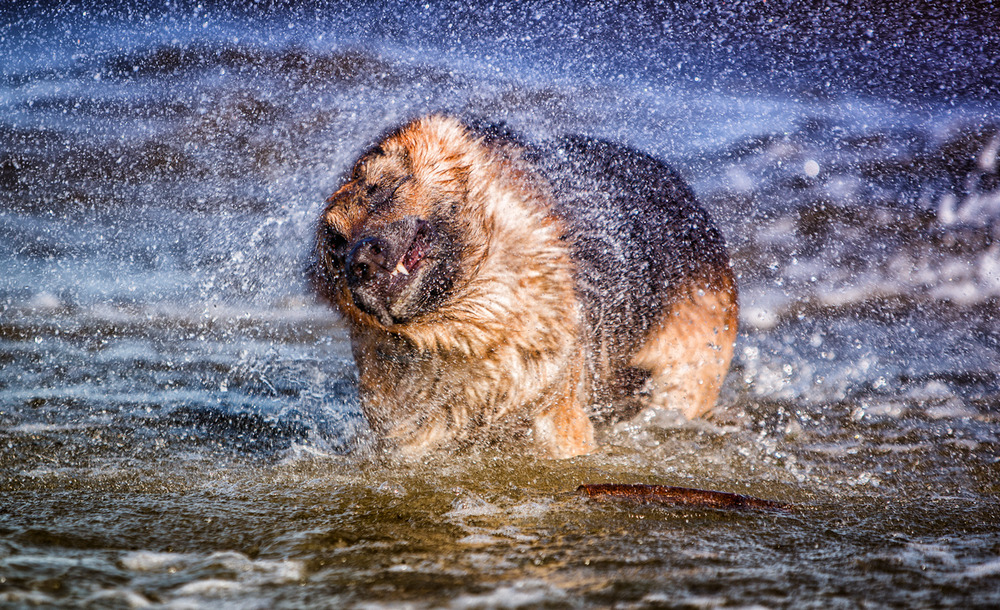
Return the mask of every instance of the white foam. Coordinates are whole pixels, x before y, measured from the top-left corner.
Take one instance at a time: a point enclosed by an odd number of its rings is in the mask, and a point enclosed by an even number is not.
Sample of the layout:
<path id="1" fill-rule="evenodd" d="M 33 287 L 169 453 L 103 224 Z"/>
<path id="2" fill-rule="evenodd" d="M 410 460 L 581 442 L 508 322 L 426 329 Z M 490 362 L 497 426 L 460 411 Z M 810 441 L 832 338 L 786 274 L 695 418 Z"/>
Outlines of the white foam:
<path id="1" fill-rule="evenodd" d="M 8 429 L 12 432 L 32 434 L 36 434 L 48 432 L 58 432 L 69 431 L 86 428 L 87 424 L 53 424 L 33 422 L 31 423 L 26 423 L 13 426 Z"/>
<path id="2" fill-rule="evenodd" d="M 906 398 L 918 401 L 924 401 L 949 398 L 953 398 L 955 396 L 951 389 L 942 381 L 933 380 L 928 382 L 924 386 L 917 388 L 912 388 L 905 394 Z"/>
<path id="3" fill-rule="evenodd" d="M 454 518 L 462 518 L 472 516 L 479 516 L 496 515 L 501 513 L 499 507 L 473 495 L 454 500 L 452 510 L 444 514 L 445 517 Z"/>
<path id="4" fill-rule="evenodd" d="M 304 565 L 301 561 L 287 560 L 252 560 L 241 553 L 226 551 L 211 554 L 207 560 L 212 564 L 218 564 L 226 568 L 237 572 L 239 581 L 252 584 L 265 584 L 294 582 L 302 578 L 304 571 Z"/>
<path id="5" fill-rule="evenodd" d="M 355 606 L 358 610 L 413 610 L 419 608 L 426 608 L 427 604 L 418 604 L 410 602 L 391 601 L 393 602 L 364 602 L 360 603 Z M 337 607 L 337 604 L 332 604 L 328 607 Z"/>
<path id="6" fill-rule="evenodd" d="M 116 590 L 110 590 L 100 591 L 90 596 L 83 602 L 83 606 L 90 607 L 141 608 L 149 607 L 153 604 L 150 600 L 136 592 L 129 589 L 118 589 Z"/>
<path id="7" fill-rule="evenodd" d="M 994 576 L 1000 574 L 1000 557 L 983 563 L 972 566 L 966 569 L 963 575 L 968 578 L 978 578 L 990 576 Z"/>
<path id="8" fill-rule="evenodd" d="M 175 590 L 175 595 L 184 596 L 215 597 L 227 596 L 247 590 L 247 586 L 234 581 L 218 579 L 205 579 L 187 583 Z"/>
<path id="9" fill-rule="evenodd" d="M 542 604 L 565 599 L 568 595 L 561 589 L 540 581 L 529 580 L 516 582 L 508 586 L 502 586 L 490 592 L 476 595 L 462 595 L 453 600 L 449 607 L 458 609 L 477 608 L 515 608 L 534 607 Z"/>
<path id="10" fill-rule="evenodd" d="M 504 526 L 494 531 L 493 533 L 499 536 L 520 542 L 536 542 L 539 536 L 522 533 L 516 526 Z"/>
<path id="11" fill-rule="evenodd" d="M 300 560 L 253 560 L 241 553 L 230 551 L 217 552 L 206 556 L 187 554 L 146 551 L 134 551 L 126 554 L 118 561 L 123 568 L 139 572 L 159 572 L 163 571 L 180 572 L 186 570 L 198 570 L 212 566 L 218 566 L 236 573 L 236 580 L 232 582 L 242 585 L 282 584 L 295 582 L 304 578 L 305 566 Z"/>
<path id="12" fill-rule="evenodd" d="M 533 519 L 542 517 L 551 511 L 551 502 L 542 502 L 530 501 L 513 506 L 509 510 L 509 514 L 512 518 L 521 519 Z"/>
<path id="13" fill-rule="evenodd" d="M 129 553 L 122 557 L 119 561 L 123 568 L 135 571 L 158 571 L 191 561 L 194 556 L 185 554 L 147 551 L 137 551 Z"/>
<path id="14" fill-rule="evenodd" d="M 485 534 L 471 534 L 455 541 L 459 544 L 477 546 L 484 546 L 493 545 L 503 541 L 499 538 Z"/>
<path id="15" fill-rule="evenodd" d="M 947 547 L 939 544 L 931 544 L 911 542 L 900 553 L 900 557 L 905 564 L 913 566 L 925 566 L 930 563 L 946 567 L 954 567 L 958 566 L 958 560 L 954 552 Z"/>
<path id="16" fill-rule="evenodd" d="M 935 420 L 946 419 L 958 419 L 975 417 L 977 413 L 963 404 L 961 400 L 955 398 L 947 400 L 946 404 L 929 407 L 922 413 L 929 418 Z"/>
<path id="17" fill-rule="evenodd" d="M 5 591 L 0 594 L 0 603 L 5 604 L 9 604 L 12 606 L 27 607 L 31 606 L 42 607 L 50 606 L 55 607 L 59 605 L 54 598 L 37 591 Z"/>
<path id="18" fill-rule="evenodd" d="M 757 330 L 764 331 L 773 329 L 778 323 L 780 319 L 777 313 L 772 308 L 752 305 L 741 308 L 740 315 L 740 321 L 741 325 L 752 327 Z"/>
<path id="19" fill-rule="evenodd" d="M 683 607 L 694 608 L 717 608 L 726 606 L 732 601 L 724 597 L 718 596 L 685 596 L 682 601 Z M 678 598 L 676 594 L 661 592 L 656 592 L 645 595 L 642 599 L 642 602 L 649 606 L 656 607 L 670 607 L 678 604 Z M 738 606 L 744 610 L 753 610 L 759 606 Z"/>
<path id="20" fill-rule="evenodd" d="M 987 193 L 974 193 L 969 195 L 958 204 L 957 220 L 969 225 L 980 226 L 989 224 L 1000 212 L 1000 190 Z"/>
<path id="21" fill-rule="evenodd" d="M 34 294 L 28 304 L 29 308 L 36 310 L 51 311 L 61 308 L 63 305 L 62 301 L 55 295 L 49 292 L 44 291 Z"/>

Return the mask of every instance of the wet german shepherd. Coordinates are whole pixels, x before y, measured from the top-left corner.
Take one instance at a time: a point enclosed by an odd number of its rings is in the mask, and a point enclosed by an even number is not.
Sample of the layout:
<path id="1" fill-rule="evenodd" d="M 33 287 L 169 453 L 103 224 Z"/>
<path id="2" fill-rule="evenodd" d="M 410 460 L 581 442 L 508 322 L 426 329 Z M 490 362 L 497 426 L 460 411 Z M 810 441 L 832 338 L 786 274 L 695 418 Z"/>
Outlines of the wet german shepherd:
<path id="1" fill-rule="evenodd" d="M 414 121 L 391 133 L 359 159 L 343 185 L 329 199 L 320 219 L 311 276 L 316 288 L 346 319 L 359 372 L 362 408 L 375 434 L 386 445 L 409 455 L 479 443 L 519 443 L 542 455 L 565 457 L 587 453 L 595 447 L 593 422 L 626 418 L 646 406 L 678 409 L 692 418 L 712 409 L 731 359 L 737 328 L 737 293 L 722 235 L 688 189 L 667 166 L 644 154 L 608 142 L 569 136 L 540 145 L 527 145 L 501 127 L 473 127 L 453 118 L 434 115 Z"/>

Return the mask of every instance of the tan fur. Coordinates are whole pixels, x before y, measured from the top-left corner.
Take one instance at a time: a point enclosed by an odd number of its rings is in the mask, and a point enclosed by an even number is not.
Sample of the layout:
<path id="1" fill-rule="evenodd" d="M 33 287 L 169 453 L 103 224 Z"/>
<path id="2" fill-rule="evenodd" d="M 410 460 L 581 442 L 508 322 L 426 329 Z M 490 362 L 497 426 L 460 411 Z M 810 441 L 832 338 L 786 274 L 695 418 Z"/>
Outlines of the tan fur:
<path id="1" fill-rule="evenodd" d="M 652 373 L 646 389 L 649 394 L 651 406 L 678 409 L 689 419 L 703 415 L 713 408 L 728 370 L 737 333 L 738 313 L 731 276 L 725 275 L 725 285 L 720 289 L 696 287 L 690 292 L 678 298 L 665 313 L 631 361 L 633 366 L 648 370 Z"/>
<path id="2" fill-rule="evenodd" d="M 454 119 L 434 116 L 418 120 L 383 141 L 380 153 L 360 160 L 349 182 L 331 196 L 320 222 L 351 240 L 375 226 L 383 226 L 407 217 L 446 217 L 462 238 L 458 269 L 446 299 L 439 306 L 403 323 L 387 324 L 356 306 L 349 288 L 320 248 L 320 265 L 329 265 L 328 295 L 348 321 L 355 359 L 359 369 L 362 407 L 377 437 L 408 455 L 475 442 L 506 442 L 511 435 L 534 446 L 537 452 L 558 458 L 584 454 L 595 448 L 593 426 L 588 418 L 591 360 L 589 334 L 575 290 L 573 258 L 564 238 L 566 230 L 553 210 L 548 194 L 520 161 L 486 146 Z M 653 405 L 679 407 L 689 418 L 706 412 L 713 405 L 731 356 L 736 329 L 735 290 L 728 267 L 713 281 L 717 288 L 690 286 L 690 293 L 678 294 L 632 359 L 633 366 L 650 370 Z M 403 176 L 388 208 L 374 212 L 365 208 L 363 189 L 369 184 L 396 184 Z"/>

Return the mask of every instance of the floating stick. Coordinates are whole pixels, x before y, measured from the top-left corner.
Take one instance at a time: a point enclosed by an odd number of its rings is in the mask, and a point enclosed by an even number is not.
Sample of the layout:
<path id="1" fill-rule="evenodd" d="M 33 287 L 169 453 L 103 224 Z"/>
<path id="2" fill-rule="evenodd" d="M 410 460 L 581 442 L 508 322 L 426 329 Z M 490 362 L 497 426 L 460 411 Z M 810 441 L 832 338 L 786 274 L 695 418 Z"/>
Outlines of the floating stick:
<path id="1" fill-rule="evenodd" d="M 584 484 L 577 487 L 577 492 L 595 500 L 621 500 L 727 510 L 749 510 L 790 513 L 794 511 L 793 505 L 732 493 L 669 486 L 640 484 Z"/>

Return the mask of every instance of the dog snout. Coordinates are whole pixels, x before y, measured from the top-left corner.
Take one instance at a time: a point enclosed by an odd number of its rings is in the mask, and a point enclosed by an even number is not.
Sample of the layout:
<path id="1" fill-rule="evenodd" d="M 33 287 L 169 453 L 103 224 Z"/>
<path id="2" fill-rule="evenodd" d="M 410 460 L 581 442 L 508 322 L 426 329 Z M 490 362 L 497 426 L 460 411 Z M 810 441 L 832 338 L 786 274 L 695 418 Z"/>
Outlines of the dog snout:
<path id="1" fill-rule="evenodd" d="M 345 261 L 345 272 L 349 287 L 353 289 L 374 282 L 383 274 L 391 275 L 397 264 L 411 246 L 419 231 L 427 223 L 416 217 L 410 216 L 384 225 L 376 226 L 364 231 L 351 247 Z"/>
<path id="2" fill-rule="evenodd" d="M 387 256 L 389 245 L 386 240 L 379 237 L 368 237 L 359 240 L 349 253 L 345 262 L 345 268 L 348 285 L 352 288 L 360 286 L 373 281 L 381 271 L 385 271 L 388 263 Z"/>

